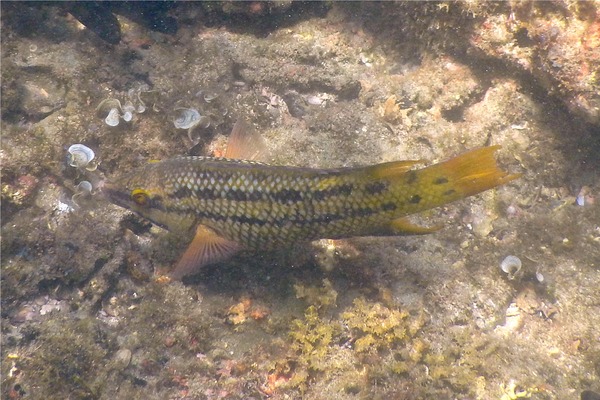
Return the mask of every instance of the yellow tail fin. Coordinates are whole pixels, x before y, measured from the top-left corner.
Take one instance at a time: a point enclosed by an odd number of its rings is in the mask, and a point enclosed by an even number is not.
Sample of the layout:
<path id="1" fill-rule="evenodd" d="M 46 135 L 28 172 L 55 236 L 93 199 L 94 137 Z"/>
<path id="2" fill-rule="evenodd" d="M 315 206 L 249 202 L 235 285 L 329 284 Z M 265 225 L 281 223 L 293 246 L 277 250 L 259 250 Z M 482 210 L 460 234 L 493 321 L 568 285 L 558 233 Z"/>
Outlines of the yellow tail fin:
<path id="1" fill-rule="evenodd" d="M 404 162 L 397 165 L 393 163 L 379 165 L 372 168 L 370 176 L 376 179 L 384 179 L 391 183 L 390 190 L 394 193 L 397 204 L 398 218 L 391 221 L 390 228 L 394 234 L 421 234 L 435 231 L 440 227 L 419 227 L 402 217 L 446 204 L 484 191 L 506 183 L 519 177 L 522 174 L 511 174 L 502 170 L 497 165 L 493 154 L 501 146 L 490 146 L 469 151 L 454 158 L 422 169 L 412 170 L 407 170 L 408 165 Z"/>
<path id="2" fill-rule="evenodd" d="M 470 196 L 509 182 L 521 176 L 521 174 L 510 174 L 502 170 L 497 166 L 494 154 L 501 146 L 496 145 L 472 150 L 467 152 L 447 161 L 431 166 L 425 169 L 434 176 L 438 175 L 446 177 L 452 187 L 464 197 Z"/>

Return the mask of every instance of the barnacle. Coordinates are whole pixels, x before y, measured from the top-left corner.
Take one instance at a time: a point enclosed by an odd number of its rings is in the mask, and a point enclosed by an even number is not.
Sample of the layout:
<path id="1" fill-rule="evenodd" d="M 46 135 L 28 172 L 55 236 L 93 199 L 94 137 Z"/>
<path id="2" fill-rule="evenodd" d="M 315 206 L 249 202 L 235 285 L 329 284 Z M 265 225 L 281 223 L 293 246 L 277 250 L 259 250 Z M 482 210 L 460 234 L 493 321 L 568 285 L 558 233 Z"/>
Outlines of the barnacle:
<path id="1" fill-rule="evenodd" d="M 518 272 L 519 272 L 522 266 L 522 261 L 517 257 L 512 255 L 508 255 L 500 264 L 500 266 L 503 272 L 507 273 L 508 279 L 513 280 Z"/>
<path id="2" fill-rule="evenodd" d="M 70 166 L 77 168 L 83 168 L 89 171 L 93 171 L 96 170 L 97 166 L 96 162 L 94 161 L 95 155 L 94 151 L 88 147 L 82 144 L 74 144 L 69 147 L 68 152 L 68 162 Z"/>

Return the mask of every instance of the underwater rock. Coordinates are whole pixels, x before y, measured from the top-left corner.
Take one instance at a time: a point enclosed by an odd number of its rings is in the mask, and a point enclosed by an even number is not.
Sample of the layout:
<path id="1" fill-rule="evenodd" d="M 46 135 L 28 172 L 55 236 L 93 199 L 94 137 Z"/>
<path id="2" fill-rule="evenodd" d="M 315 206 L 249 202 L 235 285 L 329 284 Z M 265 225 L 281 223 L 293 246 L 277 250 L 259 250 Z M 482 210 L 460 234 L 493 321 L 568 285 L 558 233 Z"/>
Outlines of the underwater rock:
<path id="1" fill-rule="evenodd" d="M 65 106 L 66 88 L 53 74 L 49 68 L 43 67 L 20 67 L 7 61 L 2 68 L 2 107 L 3 119 L 17 119 L 24 118 L 30 122 L 38 122 L 59 109 Z"/>

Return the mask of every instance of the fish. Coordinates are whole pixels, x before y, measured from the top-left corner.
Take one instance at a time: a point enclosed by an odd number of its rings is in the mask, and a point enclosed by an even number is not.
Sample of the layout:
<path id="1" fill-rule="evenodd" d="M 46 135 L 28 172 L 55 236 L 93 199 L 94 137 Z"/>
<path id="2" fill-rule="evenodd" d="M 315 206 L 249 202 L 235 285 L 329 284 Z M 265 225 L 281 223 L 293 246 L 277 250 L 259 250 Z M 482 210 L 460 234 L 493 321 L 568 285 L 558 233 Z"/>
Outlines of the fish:
<path id="1" fill-rule="evenodd" d="M 506 172 L 498 167 L 494 154 L 501 146 L 491 146 L 474 149 L 449 160 L 421 168 L 414 168 L 421 160 L 392 161 L 368 166 L 327 169 L 274 165 L 258 161 L 264 154 L 264 142 L 258 134 L 249 132 L 241 119 L 234 126 L 224 157 L 184 156 L 148 163 L 105 183 L 103 190 L 111 202 L 127 209 L 161 227 L 194 238 L 169 275 L 169 279 L 178 280 L 199 272 L 203 266 L 225 260 L 241 250 L 265 250 L 285 247 L 318 239 L 337 239 L 365 236 L 390 236 L 433 233 L 442 226 L 423 227 L 410 222 L 408 216 L 471 196 L 507 183 L 521 176 Z"/>

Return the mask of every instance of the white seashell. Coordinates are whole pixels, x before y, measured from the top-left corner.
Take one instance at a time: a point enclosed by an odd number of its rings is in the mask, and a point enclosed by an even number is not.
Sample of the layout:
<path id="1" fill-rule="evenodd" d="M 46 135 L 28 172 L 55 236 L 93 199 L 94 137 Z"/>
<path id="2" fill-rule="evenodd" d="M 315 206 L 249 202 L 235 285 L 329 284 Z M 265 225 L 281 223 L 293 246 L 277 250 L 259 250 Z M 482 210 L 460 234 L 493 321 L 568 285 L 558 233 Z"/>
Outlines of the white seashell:
<path id="1" fill-rule="evenodd" d="M 88 147 L 82 144 L 74 144 L 69 147 L 68 151 L 69 155 L 69 165 L 78 168 L 86 168 L 95 157 L 94 151 Z"/>
<path id="2" fill-rule="evenodd" d="M 522 261 L 517 257 L 512 255 L 508 255 L 500 264 L 500 266 L 503 272 L 507 273 L 508 277 L 510 280 L 514 279 L 516 274 L 518 273 L 522 266 Z"/>
<path id="3" fill-rule="evenodd" d="M 116 108 L 112 108 L 105 119 L 105 123 L 110 126 L 114 127 L 118 125 L 119 123 L 119 110 Z"/>
<path id="4" fill-rule="evenodd" d="M 77 186 L 78 191 L 82 193 L 82 194 L 91 193 L 92 189 L 92 184 L 88 181 L 81 181 Z"/>
<path id="5" fill-rule="evenodd" d="M 173 120 L 174 124 L 176 128 L 181 129 L 189 129 L 193 128 L 198 125 L 202 118 L 200 114 L 197 109 L 182 108 L 178 108 L 175 110 L 179 112 L 179 116 Z"/>
<path id="6" fill-rule="evenodd" d="M 538 270 L 537 272 L 536 270 L 536 278 L 540 283 L 544 282 L 544 278 L 545 279 L 543 274 Z"/>

